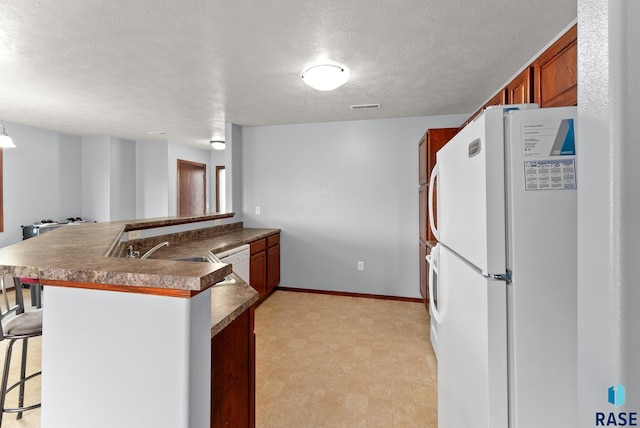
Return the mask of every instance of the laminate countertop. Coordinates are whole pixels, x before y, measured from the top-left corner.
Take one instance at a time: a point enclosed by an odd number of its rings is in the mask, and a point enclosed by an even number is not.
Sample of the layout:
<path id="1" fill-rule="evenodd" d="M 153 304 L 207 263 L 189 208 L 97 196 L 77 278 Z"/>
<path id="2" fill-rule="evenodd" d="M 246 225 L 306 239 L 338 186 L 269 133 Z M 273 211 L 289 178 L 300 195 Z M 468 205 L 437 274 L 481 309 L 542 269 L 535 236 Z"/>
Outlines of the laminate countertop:
<path id="1" fill-rule="evenodd" d="M 71 224 L 0 249 L 0 274 L 39 279 L 42 284 L 74 286 L 79 283 L 85 288 L 94 288 L 110 291 L 136 291 L 135 287 L 164 290 L 168 296 L 173 291 L 194 295 L 213 286 L 232 273 L 231 265 L 220 263 L 207 263 L 170 260 L 174 258 L 198 256 L 210 250 L 218 252 L 280 232 L 280 229 L 262 229 L 244 228 L 242 223 L 209 227 L 197 230 L 164 235 L 131 241 L 123 240 L 124 234 L 133 230 L 146 229 L 215 220 L 231 216 L 214 214 L 188 217 L 178 217 L 112 222 Z M 212 336 L 258 300 L 257 292 L 237 277 L 236 283 L 212 288 Z M 170 245 L 159 250 L 147 259 L 118 257 L 128 245 L 135 245 L 143 251 L 164 240 L 169 241 Z"/>

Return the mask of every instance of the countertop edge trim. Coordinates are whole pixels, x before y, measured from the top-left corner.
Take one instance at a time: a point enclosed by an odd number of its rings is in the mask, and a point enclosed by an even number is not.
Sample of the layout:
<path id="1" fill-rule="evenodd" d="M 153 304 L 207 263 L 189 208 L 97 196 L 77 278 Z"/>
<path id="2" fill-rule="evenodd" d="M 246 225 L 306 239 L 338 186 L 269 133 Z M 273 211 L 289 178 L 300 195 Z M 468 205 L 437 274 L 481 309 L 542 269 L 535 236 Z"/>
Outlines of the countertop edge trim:
<path id="1" fill-rule="evenodd" d="M 231 312 L 221 320 L 215 324 L 211 328 L 211 336 L 212 338 L 219 333 L 230 324 L 243 313 L 254 305 L 259 299 L 257 291 L 251 298 L 247 299 L 244 303 L 237 307 Z"/>
<path id="2" fill-rule="evenodd" d="M 153 295 L 169 297 L 184 298 L 191 298 L 201 292 L 200 290 L 188 290 L 165 288 L 145 287 L 121 285 L 95 283 L 79 282 L 57 280 L 41 280 L 44 287 L 49 286 L 76 288 L 89 289 L 116 292 L 125 292 L 137 294 Z"/>
<path id="3" fill-rule="evenodd" d="M 186 224 L 223 219 L 235 217 L 235 212 L 219 214 L 210 214 L 195 216 L 169 218 L 148 219 L 135 221 L 128 221 L 124 228 L 124 232 L 128 232 L 134 230 L 139 230 Z"/>
<path id="4" fill-rule="evenodd" d="M 104 257 L 112 257 L 114 252 L 117 248 L 126 229 L 126 225 L 121 228 L 119 232 L 112 242 L 108 249 L 104 254 Z"/>

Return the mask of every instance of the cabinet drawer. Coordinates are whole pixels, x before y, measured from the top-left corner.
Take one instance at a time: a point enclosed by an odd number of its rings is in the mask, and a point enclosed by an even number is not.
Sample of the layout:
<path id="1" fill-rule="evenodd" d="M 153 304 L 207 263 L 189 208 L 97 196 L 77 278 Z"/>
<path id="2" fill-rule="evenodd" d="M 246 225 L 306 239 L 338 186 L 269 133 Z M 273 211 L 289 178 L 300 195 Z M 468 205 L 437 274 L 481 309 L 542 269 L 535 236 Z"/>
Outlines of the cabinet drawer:
<path id="1" fill-rule="evenodd" d="M 278 233 L 274 235 L 272 235 L 266 238 L 267 240 L 267 247 L 271 247 L 279 243 L 280 241 L 280 234 Z"/>
<path id="2" fill-rule="evenodd" d="M 266 239 L 264 238 L 250 243 L 250 254 L 253 255 L 257 253 L 266 249 Z"/>

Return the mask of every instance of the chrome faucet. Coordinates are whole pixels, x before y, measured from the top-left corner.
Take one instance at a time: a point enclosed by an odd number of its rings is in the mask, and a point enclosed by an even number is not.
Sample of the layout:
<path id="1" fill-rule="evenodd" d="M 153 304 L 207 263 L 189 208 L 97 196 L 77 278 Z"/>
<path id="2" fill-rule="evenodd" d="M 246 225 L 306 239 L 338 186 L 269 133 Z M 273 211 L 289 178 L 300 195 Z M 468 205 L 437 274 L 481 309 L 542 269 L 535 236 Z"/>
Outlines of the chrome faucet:
<path id="1" fill-rule="evenodd" d="M 140 253 L 139 251 L 135 251 L 132 245 L 131 244 L 128 248 L 127 253 L 127 258 L 134 258 L 140 255 Z"/>
<path id="2" fill-rule="evenodd" d="M 167 241 L 165 241 L 155 246 L 142 255 L 141 259 L 146 259 L 150 256 L 156 251 L 161 248 L 165 246 L 169 246 L 169 242 Z"/>

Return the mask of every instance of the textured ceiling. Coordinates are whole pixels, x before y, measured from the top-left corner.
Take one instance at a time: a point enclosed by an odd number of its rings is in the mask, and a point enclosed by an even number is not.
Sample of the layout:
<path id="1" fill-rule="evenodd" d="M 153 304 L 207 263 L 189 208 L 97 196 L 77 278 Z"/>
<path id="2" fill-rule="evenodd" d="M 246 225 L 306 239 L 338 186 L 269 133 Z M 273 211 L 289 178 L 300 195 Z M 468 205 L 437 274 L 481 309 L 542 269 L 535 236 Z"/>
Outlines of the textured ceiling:
<path id="1" fill-rule="evenodd" d="M 0 119 L 77 135 L 107 135 L 137 140 L 153 138 L 147 131 L 165 131 L 167 140 L 205 147 L 211 138 L 224 137 L 224 122 L 246 125 L 283 124 L 462 113 L 470 113 L 492 95 L 510 77 L 576 17 L 576 0 L 143 0 L 129 1 L 115 0 L 0 0 Z M 336 62 L 350 69 L 350 82 L 333 92 L 319 92 L 305 86 L 299 76 L 306 67 L 322 61 Z M 351 111 L 350 104 L 381 103 L 380 110 Z"/>

